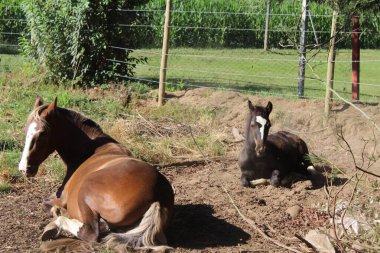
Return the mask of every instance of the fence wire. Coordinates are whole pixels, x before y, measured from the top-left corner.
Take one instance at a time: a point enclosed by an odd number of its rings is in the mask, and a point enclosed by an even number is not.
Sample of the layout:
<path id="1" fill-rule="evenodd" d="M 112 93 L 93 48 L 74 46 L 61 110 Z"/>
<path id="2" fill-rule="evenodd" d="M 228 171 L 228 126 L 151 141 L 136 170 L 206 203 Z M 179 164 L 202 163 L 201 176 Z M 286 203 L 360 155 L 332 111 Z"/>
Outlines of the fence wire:
<path id="1" fill-rule="evenodd" d="M 293 97 L 297 97 L 299 56 L 300 10 L 296 4 L 293 12 L 287 13 L 274 12 L 270 14 L 269 36 L 270 48 L 267 52 L 262 49 L 265 30 L 265 11 L 257 6 L 250 6 L 242 11 L 219 11 L 212 8 L 199 10 L 183 10 L 179 1 L 172 10 L 170 45 L 168 56 L 167 75 L 167 86 L 169 91 L 178 89 L 200 87 L 212 87 L 216 89 L 231 90 L 258 94 Z M 147 62 L 136 65 L 134 77 L 119 76 L 130 82 L 141 82 L 157 87 L 160 69 L 162 39 L 164 20 L 164 6 L 132 10 L 117 9 L 126 15 L 138 12 L 138 18 L 131 24 L 119 23 L 125 33 L 114 36 L 129 36 L 133 33 L 139 36 L 133 47 L 129 45 L 109 45 L 108 50 L 123 50 L 132 51 L 131 56 L 147 58 Z M 324 99 L 327 67 L 328 44 L 330 37 L 330 26 L 320 24 L 330 24 L 332 15 L 328 13 L 316 14 L 311 11 L 307 13 L 309 24 L 306 34 L 307 38 L 305 97 Z M 359 31 L 360 39 L 368 47 L 361 49 L 360 68 L 360 101 L 380 102 L 380 86 L 378 70 L 380 66 L 380 53 L 379 44 L 368 44 L 372 36 L 380 37 L 380 28 L 362 26 Z M 19 51 L 19 39 L 26 23 L 25 18 L 14 18 L 14 15 L 0 17 L 0 72 L 10 71 L 22 65 L 18 55 Z M 335 68 L 334 89 L 346 98 L 351 98 L 351 35 L 350 26 L 343 26 L 338 29 L 337 38 Z M 123 66 L 128 64 L 125 60 L 107 59 Z M 17 6 L 9 6 L 7 9 L 15 12 L 21 9 Z M 370 17 L 364 17 L 367 21 L 362 24 L 367 24 Z M 197 19 L 193 19 L 191 15 L 196 15 Z M 209 20 L 215 20 L 211 26 Z M 346 17 L 340 15 L 341 21 Z M 244 23 L 248 18 L 250 22 Z"/>
<path id="2" fill-rule="evenodd" d="M 231 23 L 226 26 L 206 26 L 201 23 L 194 22 L 186 25 L 176 22 L 175 18 L 170 26 L 171 32 L 170 47 L 168 55 L 167 82 L 170 91 L 187 87 L 212 87 L 218 89 L 248 92 L 259 94 L 293 97 L 297 97 L 299 56 L 298 49 L 298 43 L 300 31 L 299 25 L 285 28 L 281 22 L 271 21 L 269 36 L 272 45 L 269 51 L 264 51 L 257 46 L 247 47 L 224 47 L 220 45 L 214 47 L 184 46 L 177 42 L 176 36 L 182 36 L 177 30 L 187 31 L 196 30 L 218 30 L 240 32 L 252 32 L 261 33 L 260 38 L 264 36 L 265 27 L 250 27 L 240 28 Z M 316 30 L 310 24 L 307 31 L 308 41 L 306 58 L 307 62 L 305 85 L 305 96 L 310 98 L 324 99 L 326 78 L 328 49 L 327 45 L 330 38 L 330 30 Z M 351 67 L 352 63 L 350 46 L 352 33 L 347 25 L 338 30 L 337 36 L 335 67 L 334 89 L 345 98 L 351 98 Z M 374 49 L 361 49 L 360 69 L 361 67 L 360 88 L 361 101 L 374 102 L 380 101 L 380 84 L 376 69 L 380 69 L 380 50 Z M 127 48 L 122 45 L 112 45 L 111 50 L 126 50 L 133 51 L 132 55 L 146 57 L 149 62 L 137 66 L 135 77 L 125 77 L 128 81 L 147 83 L 157 86 L 159 75 L 161 55 L 161 47 L 147 46 Z M 142 32 L 149 32 L 152 28 L 162 33 L 163 27 L 163 18 L 161 23 L 144 23 L 138 21 L 132 24 L 119 24 L 126 28 L 126 32 L 138 29 Z M 262 16 L 266 13 L 253 13 L 245 12 L 233 13 L 202 10 L 197 15 L 239 15 Z M 291 17 L 300 20 L 300 12 L 293 13 L 271 13 L 272 17 Z M 380 31 L 370 31 L 365 27 L 361 27 L 360 35 L 361 40 L 365 40 L 375 32 L 379 33 Z M 314 15 L 308 13 L 314 24 L 318 25 L 319 19 L 331 19 L 331 15 Z M 141 14 L 152 12 L 162 14 L 163 10 L 152 9 L 148 10 L 118 10 L 126 13 L 135 11 Z M 173 10 L 172 14 L 185 15 L 196 11 Z M 239 45 L 241 40 L 247 40 L 236 35 L 234 44 Z M 285 39 L 278 37 L 276 33 L 286 34 Z M 128 64 L 119 60 L 118 64 Z M 196 35 L 191 40 L 197 40 Z M 201 41 L 203 35 L 198 36 Z M 201 44 L 195 41 L 196 45 Z"/>

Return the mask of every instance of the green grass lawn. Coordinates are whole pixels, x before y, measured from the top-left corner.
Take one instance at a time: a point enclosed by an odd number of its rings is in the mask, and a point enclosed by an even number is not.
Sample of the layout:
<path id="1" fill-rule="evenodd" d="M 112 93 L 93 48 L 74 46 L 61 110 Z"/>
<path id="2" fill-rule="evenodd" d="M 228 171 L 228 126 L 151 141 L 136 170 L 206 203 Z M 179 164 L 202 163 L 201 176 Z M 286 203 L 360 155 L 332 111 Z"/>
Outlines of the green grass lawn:
<path id="1" fill-rule="evenodd" d="M 272 93 L 279 96 L 296 97 L 298 84 L 298 55 L 296 50 L 280 50 L 265 52 L 259 49 L 202 49 L 176 48 L 169 50 L 167 81 L 180 86 L 212 86 L 224 89 L 233 89 L 262 94 Z M 361 50 L 361 74 L 360 81 L 363 83 L 360 88 L 360 99 L 364 101 L 380 101 L 380 84 L 378 74 L 380 67 L 380 50 Z M 313 51 L 307 55 L 308 63 L 306 71 L 305 92 L 305 97 L 323 98 L 325 94 L 325 84 L 327 64 L 327 50 L 321 50 L 315 57 Z M 334 89 L 345 98 L 351 99 L 351 50 L 338 50 L 336 60 Z M 161 55 L 160 49 L 144 49 L 133 52 L 137 56 L 144 56 L 148 58 L 148 64 L 137 66 L 136 78 L 158 80 Z"/>

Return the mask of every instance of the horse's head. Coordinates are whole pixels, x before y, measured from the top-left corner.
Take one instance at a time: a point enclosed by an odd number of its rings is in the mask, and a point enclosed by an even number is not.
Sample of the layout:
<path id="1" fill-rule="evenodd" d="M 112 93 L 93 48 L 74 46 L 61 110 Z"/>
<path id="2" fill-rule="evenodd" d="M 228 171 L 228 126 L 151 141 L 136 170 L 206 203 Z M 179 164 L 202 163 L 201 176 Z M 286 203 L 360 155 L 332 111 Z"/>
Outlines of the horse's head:
<path id="1" fill-rule="evenodd" d="M 43 105 L 43 100 L 38 96 L 35 101 L 34 108 L 27 121 L 26 128 L 26 138 L 21 160 L 19 164 L 19 170 L 25 175 L 29 177 L 31 176 L 35 176 L 41 163 L 55 150 L 54 145 L 52 142 L 51 124 L 54 119 L 57 109 L 57 102 L 56 98 L 50 105 Z"/>
<path id="2" fill-rule="evenodd" d="M 251 101 L 248 101 L 248 105 L 250 112 L 248 122 L 246 137 L 248 142 L 255 151 L 257 156 L 262 156 L 265 152 L 265 145 L 266 141 L 271 125 L 269 118 L 271 112 L 273 107 L 272 103 L 269 101 L 266 107 L 258 106 L 253 105 Z"/>

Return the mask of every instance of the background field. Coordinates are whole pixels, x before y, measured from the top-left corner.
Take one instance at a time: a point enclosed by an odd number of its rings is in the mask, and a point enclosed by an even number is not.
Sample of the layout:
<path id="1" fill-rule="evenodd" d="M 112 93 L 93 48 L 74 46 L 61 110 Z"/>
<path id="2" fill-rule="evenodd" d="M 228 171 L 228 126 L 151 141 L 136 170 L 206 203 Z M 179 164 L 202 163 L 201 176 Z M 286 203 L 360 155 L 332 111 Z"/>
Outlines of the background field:
<path id="1" fill-rule="evenodd" d="M 273 50 L 266 52 L 260 49 L 204 49 L 174 48 L 169 51 L 167 81 L 170 87 L 178 89 L 186 87 L 215 87 L 220 89 L 242 91 L 263 95 L 270 94 L 288 97 L 296 97 L 298 84 L 298 55 L 296 50 Z M 360 92 L 362 101 L 373 101 L 378 102 L 380 98 L 380 84 L 378 84 L 378 71 L 380 64 L 380 50 L 361 50 L 361 83 Z M 325 94 L 326 71 L 327 67 L 326 60 L 327 52 L 323 50 L 308 62 L 306 73 L 305 90 L 305 97 L 323 99 Z M 351 100 L 351 50 L 339 50 L 336 59 L 334 89 L 345 98 Z M 148 63 L 137 65 L 136 76 L 130 80 L 152 80 L 152 84 L 157 84 L 161 57 L 160 49 L 143 49 L 134 51 L 135 55 L 148 57 Z"/>

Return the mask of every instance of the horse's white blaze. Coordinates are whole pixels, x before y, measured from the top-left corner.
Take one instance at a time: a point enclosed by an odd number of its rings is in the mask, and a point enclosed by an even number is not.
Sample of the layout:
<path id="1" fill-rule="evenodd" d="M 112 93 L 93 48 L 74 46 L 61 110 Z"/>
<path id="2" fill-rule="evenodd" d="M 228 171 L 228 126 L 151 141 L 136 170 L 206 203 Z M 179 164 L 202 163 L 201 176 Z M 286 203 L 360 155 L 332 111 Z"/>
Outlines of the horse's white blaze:
<path id="1" fill-rule="evenodd" d="M 72 234 L 73 235 L 77 237 L 80 229 L 83 225 L 83 223 L 75 219 L 70 219 L 66 217 L 62 216 L 59 216 L 54 222 L 57 227 L 58 227 L 60 231 L 62 230 Z"/>
<path id="2" fill-rule="evenodd" d="M 25 174 L 26 173 L 27 165 L 27 160 L 31 143 L 34 136 L 38 131 L 37 130 L 37 124 L 36 122 L 32 122 L 29 126 L 26 134 L 26 138 L 24 147 L 21 159 L 19 165 L 19 170 Z"/>
<path id="3" fill-rule="evenodd" d="M 267 120 L 260 116 L 257 116 L 256 118 L 256 122 L 260 124 L 261 124 L 260 130 L 261 138 L 262 140 L 264 137 L 264 131 L 267 121 Z"/>

